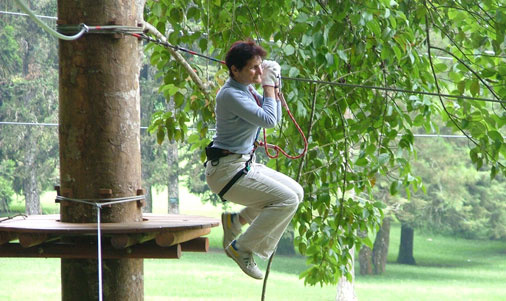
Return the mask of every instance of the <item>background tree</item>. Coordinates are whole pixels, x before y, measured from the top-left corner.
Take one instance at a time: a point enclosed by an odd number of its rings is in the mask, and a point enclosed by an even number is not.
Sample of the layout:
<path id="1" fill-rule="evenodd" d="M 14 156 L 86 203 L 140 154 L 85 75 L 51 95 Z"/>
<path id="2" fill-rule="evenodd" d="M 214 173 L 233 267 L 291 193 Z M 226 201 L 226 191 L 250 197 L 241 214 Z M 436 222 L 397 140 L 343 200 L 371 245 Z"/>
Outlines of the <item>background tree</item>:
<path id="1" fill-rule="evenodd" d="M 2 52 L 2 62 L 5 66 L 0 73 L 0 120 L 16 122 L 47 123 L 56 123 L 57 101 L 57 44 L 42 30 L 35 23 L 23 18 L 11 16 L 2 16 L 1 22 L 5 24 L 0 29 L 0 34 L 6 41 L 0 48 Z M 17 193 L 22 193 L 25 197 L 27 214 L 41 214 L 39 193 L 55 184 L 55 173 L 58 142 L 55 130 L 39 127 L 30 127 L 8 126 L 3 125 L 4 129 L 0 133 L 0 144 L 2 148 L 0 160 L 7 160 L 14 163 L 11 186 Z M 38 1 L 31 6 L 38 11 L 52 15 L 56 15 L 56 4 L 51 1 Z M 12 28 L 24 28 L 24 32 L 18 31 L 14 32 Z M 11 9 L 10 4 L 6 7 Z M 30 31 L 30 35 L 25 34 Z"/>

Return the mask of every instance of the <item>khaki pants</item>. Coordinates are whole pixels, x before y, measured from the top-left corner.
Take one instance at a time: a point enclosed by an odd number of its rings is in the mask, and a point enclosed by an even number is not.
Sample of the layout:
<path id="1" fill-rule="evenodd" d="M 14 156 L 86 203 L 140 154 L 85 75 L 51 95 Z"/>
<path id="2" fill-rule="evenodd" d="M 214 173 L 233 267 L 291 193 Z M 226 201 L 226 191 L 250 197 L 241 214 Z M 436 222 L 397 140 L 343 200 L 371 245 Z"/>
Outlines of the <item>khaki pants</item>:
<path id="1" fill-rule="evenodd" d="M 255 163 L 253 158 L 250 171 L 236 182 L 224 196 L 226 200 L 245 206 L 239 214 L 251 225 L 236 241 L 236 245 L 241 249 L 251 251 L 266 260 L 273 252 L 283 233 L 287 227 L 304 195 L 303 188 L 293 179 L 262 164 Z M 215 166 L 209 161 L 206 168 L 206 179 L 209 187 L 215 193 L 219 193 L 235 174 L 245 166 L 245 162 L 249 159 L 250 155 L 230 155 L 219 159 L 219 163 Z"/>

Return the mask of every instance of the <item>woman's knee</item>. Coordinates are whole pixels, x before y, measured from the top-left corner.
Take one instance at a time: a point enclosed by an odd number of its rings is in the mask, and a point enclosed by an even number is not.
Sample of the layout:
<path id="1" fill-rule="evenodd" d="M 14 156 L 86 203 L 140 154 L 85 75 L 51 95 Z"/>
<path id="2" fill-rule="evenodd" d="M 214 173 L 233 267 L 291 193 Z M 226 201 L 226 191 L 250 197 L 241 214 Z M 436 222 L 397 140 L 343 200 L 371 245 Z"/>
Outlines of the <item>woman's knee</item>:
<path id="1" fill-rule="evenodd" d="M 285 200 L 286 205 L 295 209 L 297 209 L 298 206 L 301 201 L 301 197 L 298 192 L 294 192 L 290 194 L 290 196 Z"/>

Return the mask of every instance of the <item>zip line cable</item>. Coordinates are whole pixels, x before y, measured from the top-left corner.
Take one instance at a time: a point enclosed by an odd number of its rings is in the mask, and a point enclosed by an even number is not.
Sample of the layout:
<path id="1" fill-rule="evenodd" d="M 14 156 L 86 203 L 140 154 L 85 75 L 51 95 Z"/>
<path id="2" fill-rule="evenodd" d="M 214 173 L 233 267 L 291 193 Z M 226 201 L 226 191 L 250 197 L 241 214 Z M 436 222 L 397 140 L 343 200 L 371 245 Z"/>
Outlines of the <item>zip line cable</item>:
<path id="1" fill-rule="evenodd" d="M 54 123 L 44 123 L 26 122 L 14 122 L 4 121 L 0 121 L 0 125 L 18 125 L 33 126 L 52 127 L 58 127 L 59 125 L 60 124 Z M 141 125 L 140 129 L 145 130 L 149 129 L 147 128 L 149 127 L 142 127 Z"/>
<path id="2" fill-rule="evenodd" d="M 20 0 L 15 0 L 16 3 L 38 24 L 51 34 L 58 38 L 65 40 L 76 40 L 86 33 L 92 33 L 89 31 L 108 31 L 102 33 L 122 33 L 129 34 L 135 37 L 159 44 L 173 49 L 181 51 L 219 63 L 224 64 L 224 61 L 202 54 L 196 52 L 177 45 L 172 45 L 167 42 L 152 38 L 143 33 L 141 28 L 124 26 L 88 26 L 84 24 L 77 25 L 63 25 L 58 28 L 63 31 L 72 30 L 70 31 L 81 30 L 73 36 L 66 36 L 54 30 L 42 21 Z M 285 77 L 281 76 L 282 80 L 288 80 L 338 86 L 359 88 L 366 89 L 386 91 L 433 96 L 439 96 L 449 98 L 473 100 L 506 104 L 505 100 L 494 99 L 474 97 L 461 95 L 443 94 L 433 92 L 417 91 L 399 88 L 345 83 L 318 80 L 302 78 Z"/>
<path id="3" fill-rule="evenodd" d="M 76 34 L 72 36 L 67 36 L 59 33 L 40 20 L 21 0 L 14 0 L 19 7 L 27 14 L 31 17 L 31 19 L 44 29 L 47 32 L 51 35 L 60 39 L 70 41 L 78 39 L 85 33 L 88 31 L 88 27 L 84 24 L 79 25 L 81 26 L 80 31 Z"/>
<path id="4" fill-rule="evenodd" d="M 354 84 L 310 79 L 306 78 L 298 78 L 281 76 L 281 79 L 286 80 L 296 81 L 328 85 L 333 85 L 345 87 L 360 88 L 365 89 L 396 92 L 412 94 L 416 94 L 432 96 L 440 96 L 448 98 L 463 99 L 506 104 L 505 100 L 492 99 L 475 97 L 462 95 L 446 94 L 436 93 L 434 92 L 418 91 L 392 87 L 386 87 L 367 85 Z M 225 64 L 224 61 L 205 55 L 196 52 L 176 45 L 172 45 L 166 42 L 150 37 L 145 34 L 132 34 L 133 36 L 170 48 L 208 59 L 209 60 L 223 64 Z"/>
<path id="5" fill-rule="evenodd" d="M 12 15 L 19 16 L 30 16 L 30 15 L 22 13 L 6 11 L 0 11 L 0 14 Z M 38 18 L 43 19 L 57 20 L 57 17 L 48 16 L 38 15 L 34 15 Z"/>
<path id="6" fill-rule="evenodd" d="M 19 122 L 14 122 L 0 121 L 0 125 L 13 125 L 34 126 L 57 127 L 58 125 L 59 124 L 53 123 L 41 123 Z M 413 134 L 414 137 L 427 138 L 447 138 L 451 139 L 454 138 L 456 139 L 467 138 L 466 136 L 462 135 L 440 134 Z M 147 127 L 140 127 L 141 130 L 146 130 L 149 128 Z M 215 131 L 215 129 L 211 128 L 210 127 L 209 131 Z M 400 138 L 403 134 L 397 134 Z M 502 137 L 506 139 L 506 136 Z"/>
<path id="7" fill-rule="evenodd" d="M 439 96 L 447 98 L 451 98 L 471 100 L 481 101 L 488 102 L 501 103 L 506 104 L 506 100 L 499 100 L 495 99 L 483 98 L 461 95 L 450 94 L 434 93 L 436 92 L 417 91 L 399 88 L 389 87 L 383 87 L 377 86 L 365 85 L 346 83 L 342 83 L 329 81 L 315 80 L 311 79 L 301 78 L 286 77 L 282 76 L 282 79 L 287 80 L 298 81 L 312 83 L 331 85 L 346 87 L 360 88 L 376 90 L 385 91 L 402 92 L 400 93 L 416 94 L 432 96 Z"/>

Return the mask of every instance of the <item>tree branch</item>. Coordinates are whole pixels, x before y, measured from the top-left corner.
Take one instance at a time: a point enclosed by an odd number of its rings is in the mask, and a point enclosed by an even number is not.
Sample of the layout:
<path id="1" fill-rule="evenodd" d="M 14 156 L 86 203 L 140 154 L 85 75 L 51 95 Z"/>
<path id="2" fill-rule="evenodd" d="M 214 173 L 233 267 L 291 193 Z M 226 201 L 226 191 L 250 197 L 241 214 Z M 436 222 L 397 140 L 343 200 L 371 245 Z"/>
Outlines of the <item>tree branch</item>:
<path id="1" fill-rule="evenodd" d="M 438 94 L 442 94 L 441 92 L 438 80 L 433 63 L 431 51 L 432 47 L 430 41 L 430 32 L 429 19 L 426 15 L 430 12 L 425 0 L 424 1 L 424 5 L 427 10 L 427 14 L 425 15 L 426 29 L 426 37 L 428 56 L 429 61 Z M 470 141 L 477 146 L 478 144 L 472 137 L 467 134 L 454 119 L 448 111 L 444 102 L 441 96 L 442 95 L 438 95 L 439 99 L 442 106 L 444 110 L 448 115 L 450 119 L 453 123 L 468 139 Z"/>
<path id="2" fill-rule="evenodd" d="M 497 100 L 501 100 L 501 98 L 497 95 L 492 87 L 486 83 L 484 79 L 473 69 L 462 60 L 455 55 L 451 52 L 439 47 L 433 46 L 429 46 L 433 49 L 435 49 L 443 52 L 449 55 L 450 55 L 467 68 L 471 73 L 478 78 L 481 83 L 487 87 L 487 88 Z M 505 105 L 501 102 L 502 108 L 506 109 Z"/>
<path id="3" fill-rule="evenodd" d="M 171 55 L 187 72 L 192 80 L 202 92 L 207 100 L 211 102 L 211 98 L 209 94 L 209 85 L 204 83 L 191 66 L 180 53 L 171 48 L 166 47 Z M 157 30 L 154 26 L 147 22 L 143 20 L 143 27 L 145 32 L 148 32 L 154 35 L 163 42 L 168 42 L 165 36 Z"/>

